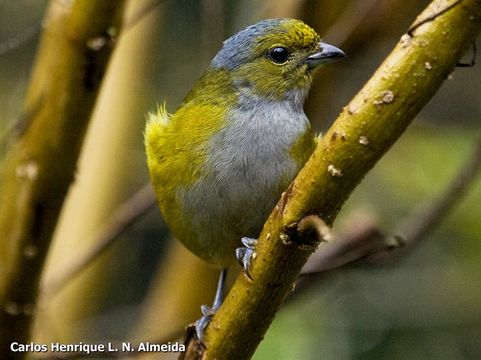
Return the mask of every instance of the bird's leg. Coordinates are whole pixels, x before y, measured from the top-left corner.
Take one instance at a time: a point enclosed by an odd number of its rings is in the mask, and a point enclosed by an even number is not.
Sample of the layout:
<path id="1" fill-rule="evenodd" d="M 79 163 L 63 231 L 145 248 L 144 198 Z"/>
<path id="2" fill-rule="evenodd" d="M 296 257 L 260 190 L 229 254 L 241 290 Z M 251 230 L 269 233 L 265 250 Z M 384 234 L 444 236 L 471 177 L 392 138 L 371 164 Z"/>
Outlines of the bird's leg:
<path id="1" fill-rule="evenodd" d="M 250 271 L 251 261 L 255 255 L 255 246 L 257 242 L 257 239 L 246 237 L 242 237 L 241 241 L 244 247 L 240 247 L 236 249 L 236 257 L 239 263 L 243 268 L 245 273 L 249 279 L 252 279 L 250 275 Z"/>
<path id="2" fill-rule="evenodd" d="M 223 296 L 225 281 L 227 273 L 227 269 L 223 269 L 220 274 L 214 300 L 212 307 L 205 305 L 201 305 L 201 311 L 203 315 L 200 319 L 196 321 L 195 326 L 196 335 L 198 340 L 203 344 L 203 337 L 205 328 L 207 327 L 215 313 L 220 307 L 223 301 Z"/>

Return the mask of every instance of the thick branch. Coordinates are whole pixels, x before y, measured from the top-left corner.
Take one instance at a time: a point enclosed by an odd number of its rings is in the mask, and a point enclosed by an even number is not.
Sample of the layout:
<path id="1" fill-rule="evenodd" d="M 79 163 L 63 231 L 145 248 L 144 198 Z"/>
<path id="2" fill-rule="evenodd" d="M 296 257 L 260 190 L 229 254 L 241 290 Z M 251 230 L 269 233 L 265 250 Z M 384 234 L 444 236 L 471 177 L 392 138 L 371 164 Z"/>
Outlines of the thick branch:
<path id="1" fill-rule="evenodd" d="M 376 222 L 368 218 L 354 219 L 349 222 L 349 227 L 339 236 L 335 236 L 335 241 L 323 247 L 311 256 L 303 268 L 301 276 L 296 283 L 296 295 L 323 279 L 332 270 L 351 263 L 373 265 L 388 264 L 414 247 L 441 223 L 443 219 L 451 213 L 459 202 L 463 199 L 470 188 L 475 182 L 481 170 L 481 134 L 476 137 L 473 147 L 469 156 L 458 172 L 440 195 L 429 203 L 426 207 L 410 215 L 403 225 L 399 227 L 402 237 L 384 235 Z"/>
<path id="2" fill-rule="evenodd" d="M 252 281 L 242 274 L 237 279 L 224 303 L 213 319 L 205 334 L 206 351 L 188 353 L 186 359 L 195 358 L 200 355 L 205 359 L 247 359 L 251 357 L 300 271 L 313 249 L 298 243 L 286 241 L 286 233 L 307 215 L 318 214 L 326 223 L 332 223 L 344 202 L 364 176 L 399 137 L 415 116 L 436 92 L 481 28 L 481 2 L 477 0 L 464 0 L 448 11 L 415 29 L 412 36 L 404 35 L 394 50 L 364 87 L 344 110 L 324 137 L 308 162 L 282 197 L 266 223 L 258 241 L 257 254 L 251 269 Z M 435 0 L 420 16 L 418 22 L 437 13 L 455 1 Z"/>
<path id="3" fill-rule="evenodd" d="M 74 177 L 76 164 L 83 138 L 103 76 L 119 30 L 124 1 L 104 1 L 81 0 L 73 2 L 51 1 L 44 24 L 43 33 L 22 114 L 10 142 L 10 148 L 3 165 L 0 203 L 0 358 L 14 358 L 8 349 L 9 343 L 15 340 L 21 343 L 27 343 L 32 312 L 35 307 L 40 274 L 65 195 Z"/>

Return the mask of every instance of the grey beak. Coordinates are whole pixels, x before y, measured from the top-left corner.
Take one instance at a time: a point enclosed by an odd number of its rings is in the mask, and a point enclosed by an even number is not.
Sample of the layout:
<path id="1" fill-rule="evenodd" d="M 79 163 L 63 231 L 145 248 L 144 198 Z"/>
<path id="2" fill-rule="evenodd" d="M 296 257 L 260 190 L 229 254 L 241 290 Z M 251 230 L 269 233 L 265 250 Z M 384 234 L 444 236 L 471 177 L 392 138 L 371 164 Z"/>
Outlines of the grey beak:
<path id="1" fill-rule="evenodd" d="M 322 64 L 334 62 L 342 59 L 346 57 L 346 55 L 343 51 L 336 47 L 326 43 L 320 42 L 320 51 L 308 56 L 305 60 L 309 67 L 309 68 L 313 68 L 317 66 Z"/>

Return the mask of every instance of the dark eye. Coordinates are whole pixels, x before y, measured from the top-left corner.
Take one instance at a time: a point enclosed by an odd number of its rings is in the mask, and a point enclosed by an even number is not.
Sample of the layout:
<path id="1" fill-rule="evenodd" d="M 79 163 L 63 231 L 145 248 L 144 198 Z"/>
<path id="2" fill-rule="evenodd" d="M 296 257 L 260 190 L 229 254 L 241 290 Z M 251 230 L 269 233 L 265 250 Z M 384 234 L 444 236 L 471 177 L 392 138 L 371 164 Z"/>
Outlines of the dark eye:
<path id="1" fill-rule="evenodd" d="M 290 57 L 290 53 L 289 52 L 286 48 L 282 47 L 275 47 L 269 50 L 268 56 L 270 60 L 277 64 L 282 64 L 286 62 Z"/>

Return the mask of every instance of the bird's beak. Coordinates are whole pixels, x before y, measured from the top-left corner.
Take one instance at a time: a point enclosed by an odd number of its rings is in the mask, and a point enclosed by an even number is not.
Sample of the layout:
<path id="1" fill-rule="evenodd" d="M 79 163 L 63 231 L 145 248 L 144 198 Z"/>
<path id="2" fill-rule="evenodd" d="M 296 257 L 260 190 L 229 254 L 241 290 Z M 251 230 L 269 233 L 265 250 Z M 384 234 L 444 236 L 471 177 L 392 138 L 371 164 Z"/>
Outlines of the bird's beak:
<path id="1" fill-rule="evenodd" d="M 320 51 L 316 53 L 310 55 L 306 57 L 305 61 L 309 68 L 313 68 L 320 65 L 327 63 L 334 62 L 342 59 L 346 57 L 346 55 L 343 51 L 336 47 L 326 43 L 320 42 Z"/>

